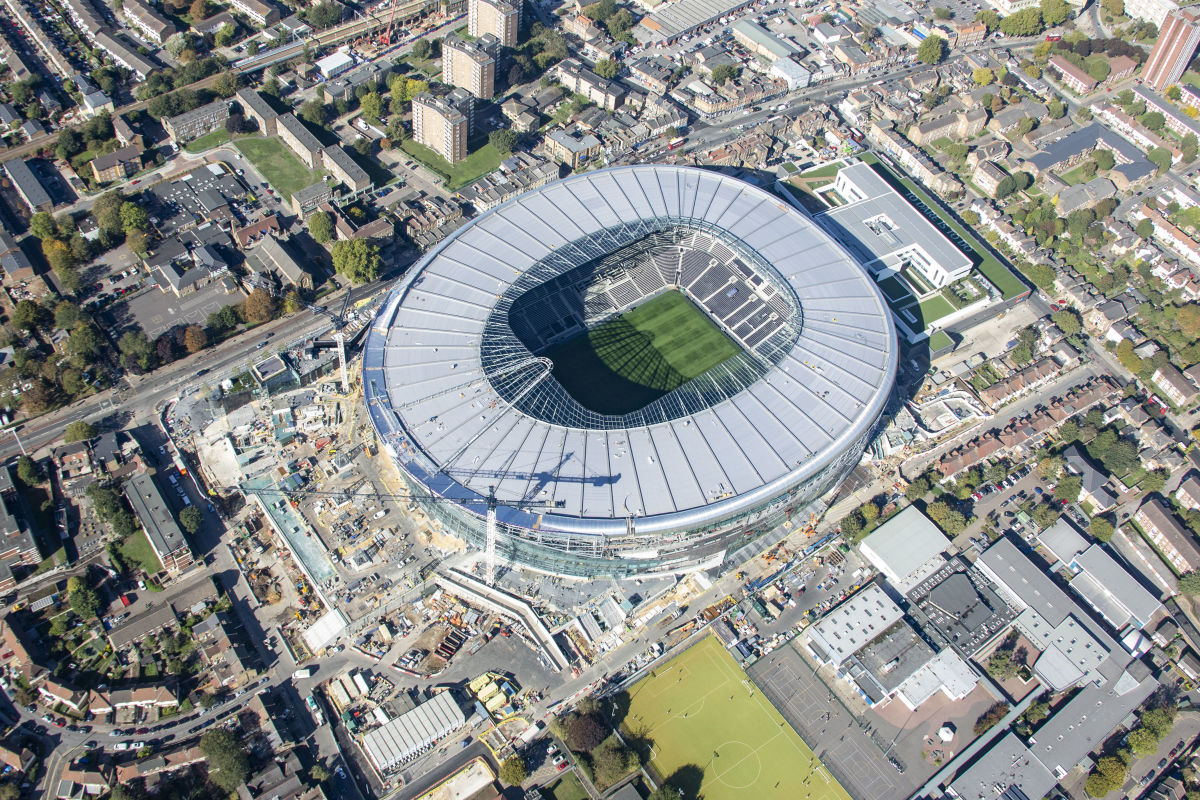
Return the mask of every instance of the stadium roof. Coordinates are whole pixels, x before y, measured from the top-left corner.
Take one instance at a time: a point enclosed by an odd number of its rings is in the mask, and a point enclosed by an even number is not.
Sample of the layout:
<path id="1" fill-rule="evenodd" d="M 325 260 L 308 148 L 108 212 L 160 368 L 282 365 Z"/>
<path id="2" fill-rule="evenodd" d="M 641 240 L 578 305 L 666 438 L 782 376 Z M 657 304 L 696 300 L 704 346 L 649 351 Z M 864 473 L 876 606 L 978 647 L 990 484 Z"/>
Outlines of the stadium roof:
<path id="1" fill-rule="evenodd" d="M 696 168 L 645 165 L 588 172 L 525 193 L 473 220 L 439 245 L 392 290 L 373 325 L 364 356 L 364 382 L 372 417 L 391 455 L 432 492 L 449 497 L 484 498 L 494 486 L 500 522 L 570 532 L 620 535 L 634 516 L 640 531 L 671 530 L 756 506 L 833 466 L 854 464 L 890 393 L 897 362 L 894 327 L 883 297 L 865 271 L 821 228 L 769 193 L 729 176 Z M 656 423 L 603 428 L 550 423 L 516 409 L 493 384 L 481 358 L 486 326 L 497 304 L 530 270 L 569 251 L 581 240 L 650 221 L 706 228 L 755 256 L 755 261 L 803 310 L 786 344 L 746 386 L 707 406 L 691 408 Z M 542 515 L 503 506 L 506 501 L 534 499 L 555 502 L 556 512 Z"/>

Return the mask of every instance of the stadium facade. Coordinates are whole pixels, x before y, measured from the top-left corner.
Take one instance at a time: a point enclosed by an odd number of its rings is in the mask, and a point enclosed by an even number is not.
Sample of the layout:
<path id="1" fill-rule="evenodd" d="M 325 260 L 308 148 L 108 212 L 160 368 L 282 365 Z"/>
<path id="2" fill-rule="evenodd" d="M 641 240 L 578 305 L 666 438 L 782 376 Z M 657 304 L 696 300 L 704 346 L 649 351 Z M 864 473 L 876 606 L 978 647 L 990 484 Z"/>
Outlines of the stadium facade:
<path id="1" fill-rule="evenodd" d="M 729 551 L 764 533 L 827 492 L 858 462 L 876 427 L 893 387 L 897 360 L 896 332 L 884 298 L 862 266 L 821 228 L 771 194 L 715 171 L 646 164 L 588 172 L 530 191 L 478 217 L 432 250 L 391 290 L 368 334 L 363 361 L 364 394 L 379 439 L 429 516 L 482 550 L 487 498 L 494 495 L 500 532 L 497 551 L 502 559 L 555 574 L 586 577 L 684 571 L 718 564 Z M 561 344 L 587 336 L 671 290 L 683 294 L 737 345 L 734 356 L 617 412 L 555 378 L 570 366 L 547 357 Z M 647 336 L 630 329 L 631 342 L 652 348 Z"/>

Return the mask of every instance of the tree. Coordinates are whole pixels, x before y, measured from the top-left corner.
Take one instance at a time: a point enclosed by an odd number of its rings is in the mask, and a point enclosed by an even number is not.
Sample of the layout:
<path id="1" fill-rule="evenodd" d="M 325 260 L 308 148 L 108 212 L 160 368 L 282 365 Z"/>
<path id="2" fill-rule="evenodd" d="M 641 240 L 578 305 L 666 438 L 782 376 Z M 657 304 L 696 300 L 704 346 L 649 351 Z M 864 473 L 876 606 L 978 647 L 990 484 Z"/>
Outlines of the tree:
<path id="1" fill-rule="evenodd" d="M 198 325 L 192 325 L 187 328 L 184 333 L 184 344 L 189 353 L 196 353 L 204 349 L 208 346 L 208 337 L 204 328 Z"/>
<path id="2" fill-rule="evenodd" d="M 1065 336 L 1075 336 L 1081 332 L 1082 326 L 1078 312 L 1072 309 L 1065 309 L 1052 313 L 1052 319 L 1054 323 L 1062 332 Z"/>
<path id="3" fill-rule="evenodd" d="M 617 74 L 619 70 L 619 65 L 617 61 L 610 59 L 602 59 L 596 63 L 594 72 L 601 77 L 608 79 L 614 78 Z"/>
<path id="4" fill-rule="evenodd" d="M 1095 163 L 1098 170 L 1105 171 L 1113 169 L 1115 165 L 1115 161 L 1112 151 L 1105 149 L 1098 149 L 1092 152 L 1092 159 Z"/>
<path id="5" fill-rule="evenodd" d="M 363 95 L 360 99 L 360 109 L 365 117 L 370 121 L 374 123 L 379 123 L 382 113 L 382 99 L 378 92 L 372 91 Z"/>
<path id="6" fill-rule="evenodd" d="M 1047 104 L 1047 116 L 1051 119 L 1062 119 L 1066 114 L 1066 105 L 1056 98 L 1052 98 Z"/>
<path id="7" fill-rule="evenodd" d="M 591 753 L 592 766 L 597 786 L 607 788 L 634 769 L 637 764 L 637 755 L 627 747 L 619 742 L 614 737 L 606 740 Z"/>
<path id="8" fill-rule="evenodd" d="M 311 781 L 315 783 L 322 783 L 331 777 L 331 773 L 320 764 L 315 764 L 309 769 L 308 774 Z"/>
<path id="9" fill-rule="evenodd" d="M 1152 237 L 1154 229 L 1152 221 L 1148 218 L 1144 218 L 1137 223 L 1135 227 L 1135 232 L 1140 238 L 1148 240 Z"/>
<path id="10" fill-rule="evenodd" d="M 68 599 L 72 611 L 81 618 L 87 620 L 95 618 L 100 605 L 100 600 L 96 592 L 85 584 L 81 578 L 73 577 L 68 580 Z"/>
<path id="11" fill-rule="evenodd" d="M 77 357 L 80 364 L 93 363 L 101 354 L 103 346 L 103 339 L 95 328 L 88 321 L 78 321 L 70 332 L 67 345 L 71 353 Z"/>
<path id="12" fill-rule="evenodd" d="M 1020 37 L 1036 35 L 1043 30 L 1043 26 L 1041 10 L 1037 8 L 1027 8 L 1004 17 L 999 24 L 999 29 L 1007 36 L 1016 36 Z"/>
<path id="13" fill-rule="evenodd" d="M 153 369 L 156 363 L 156 356 L 144 331 L 139 329 L 125 332 L 118 341 L 118 350 L 122 353 L 121 362 L 128 369 L 134 367 L 143 372 Z"/>
<path id="14" fill-rule="evenodd" d="M 966 526 L 966 521 L 964 515 L 944 502 L 938 501 L 927 505 L 926 512 L 927 516 L 947 535 L 952 537 L 962 532 Z"/>
<path id="15" fill-rule="evenodd" d="M 85 421 L 79 420 L 68 424 L 64 430 L 64 442 L 71 443 L 90 440 L 97 435 L 97 431 L 95 427 Z"/>
<path id="16" fill-rule="evenodd" d="M 566 742 L 573 751 L 580 752 L 589 752 L 595 750 L 609 735 L 609 730 L 598 714 L 585 714 L 575 715 L 569 722 L 566 729 Z"/>
<path id="17" fill-rule="evenodd" d="M 213 92 L 222 98 L 229 98 L 235 95 L 239 87 L 238 73 L 231 71 L 227 71 L 218 75 L 212 85 Z"/>
<path id="18" fill-rule="evenodd" d="M 1101 6 L 1108 14 L 1114 17 L 1121 17 L 1124 13 L 1124 0 L 1101 0 Z"/>
<path id="19" fill-rule="evenodd" d="M 976 13 L 975 21 L 984 23 L 989 34 L 995 31 L 1000 25 L 1001 19 L 998 13 L 992 9 L 984 9 Z"/>
<path id="20" fill-rule="evenodd" d="M 311 214 L 306 223 L 310 234 L 316 242 L 323 244 L 327 243 L 333 239 L 335 230 L 332 217 L 328 212 L 318 211 Z"/>
<path id="21" fill-rule="evenodd" d="M 1138 727 L 1129 734 L 1127 742 L 1134 756 L 1138 758 L 1142 758 L 1155 753 L 1158 748 L 1159 740 L 1155 737 L 1151 731 L 1143 727 Z"/>
<path id="22" fill-rule="evenodd" d="M 379 246 L 375 243 L 360 239 L 336 241 L 332 246 L 332 260 L 335 271 L 357 284 L 373 281 L 378 278 L 382 261 Z"/>
<path id="23" fill-rule="evenodd" d="M 79 321 L 80 315 L 80 310 L 78 305 L 68 300 L 63 300 L 56 304 L 54 310 L 54 321 L 55 327 L 61 330 L 70 330 Z"/>
<path id="24" fill-rule="evenodd" d="M 270 293 L 261 288 L 255 288 L 247 297 L 243 304 L 243 313 L 247 322 L 251 324 L 262 324 L 274 318 L 278 309 L 277 301 Z"/>
<path id="25" fill-rule="evenodd" d="M 313 99 L 305 102 L 301 105 L 299 111 L 301 119 L 315 126 L 322 127 L 326 124 L 327 114 L 327 107 L 319 100 Z"/>
<path id="26" fill-rule="evenodd" d="M 1032 353 L 1029 346 L 1022 343 L 1013 348 L 1011 352 L 1011 360 L 1018 366 L 1022 366 L 1032 361 Z"/>
<path id="27" fill-rule="evenodd" d="M 1178 588 L 1181 593 L 1190 596 L 1196 596 L 1200 595 L 1200 572 L 1192 571 L 1181 576 L 1178 580 Z"/>
<path id="28" fill-rule="evenodd" d="M 193 0 L 189 8 L 189 15 L 194 23 L 205 19 L 211 14 L 209 6 L 208 0 Z"/>
<path id="29" fill-rule="evenodd" d="M 991 69 L 987 68 L 974 69 L 972 76 L 975 83 L 980 86 L 987 86 L 994 82 L 995 76 Z"/>
<path id="30" fill-rule="evenodd" d="M 37 238 L 41 240 L 51 239 L 57 235 L 57 227 L 51 214 L 47 212 L 37 212 L 30 219 L 30 232 Z"/>
<path id="31" fill-rule="evenodd" d="M 918 48 L 917 56 L 920 61 L 926 64 L 933 65 L 937 64 L 944 60 L 948 52 L 948 48 L 946 40 L 939 36 L 935 35 L 928 35 L 921 43 Z"/>
<path id="32" fill-rule="evenodd" d="M 1107 756 L 1097 760 L 1095 767 L 1086 780 L 1085 791 L 1092 797 L 1102 797 L 1121 786 L 1125 782 L 1127 771 L 1126 762 L 1117 756 Z"/>
<path id="33" fill-rule="evenodd" d="M 1200 304 L 1192 303 L 1188 303 L 1178 308 L 1176 312 L 1176 321 L 1180 327 L 1181 331 L 1190 339 L 1194 340 L 1200 337 Z"/>
<path id="34" fill-rule="evenodd" d="M 1156 147 L 1147 152 L 1147 158 L 1158 167 L 1158 172 L 1160 175 L 1166 172 L 1170 168 L 1172 161 L 1172 155 L 1170 151 L 1163 147 Z"/>
<path id="35" fill-rule="evenodd" d="M 518 138 L 516 133 L 510 129 L 505 128 L 493 131 L 489 134 L 489 142 L 502 156 L 506 156 L 512 153 L 517 143 Z"/>
<path id="36" fill-rule="evenodd" d="M 19 480 L 27 487 L 32 487 L 41 484 L 44 479 L 37 466 L 36 462 L 26 455 L 21 455 L 17 461 L 17 475 Z"/>
<path id="37" fill-rule="evenodd" d="M 712 70 L 711 76 L 713 83 L 719 86 L 731 79 L 736 78 L 739 73 L 739 69 L 733 65 L 729 64 L 720 64 Z"/>
<path id="38" fill-rule="evenodd" d="M 1008 680 L 1017 676 L 1020 666 L 1014 658 L 1012 650 L 1004 649 L 998 649 L 990 655 L 987 665 L 987 671 L 999 680 Z"/>
<path id="39" fill-rule="evenodd" d="M 1165 116 L 1160 112 L 1156 111 L 1153 111 L 1142 114 L 1139 118 L 1139 122 L 1147 128 L 1153 131 L 1160 131 L 1165 125 Z"/>
<path id="40" fill-rule="evenodd" d="M 1149 731 L 1159 740 L 1165 739 L 1170 734 L 1175 722 L 1176 715 L 1174 706 L 1162 706 L 1145 710 L 1140 717 L 1141 726 Z"/>
<path id="41" fill-rule="evenodd" d="M 1101 542 L 1107 542 L 1111 540 L 1114 532 L 1114 526 L 1109 520 L 1103 517 L 1097 516 L 1090 521 L 1089 527 L 1089 531 L 1094 538 Z"/>
<path id="42" fill-rule="evenodd" d="M 501 763 L 499 773 L 500 780 L 504 783 L 510 786 L 515 786 L 519 785 L 527 778 L 528 774 L 526 763 L 520 756 L 514 754 Z"/>
<path id="43" fill-rule="evenodd" d="M 945 7 L 939 6 L 934 8 L 933 12 L 936 19 L 941 20 L 947 20 L 952 19 L 954 15 L 952 11 Z"/>
<path id="44" fill-rule="evenodd" d="M 26 330 L 33 333 L 40 329 L 46 329 L 53 321 L 52 315 L 42 306 L 28 299 L 23 299 L 18 302 L 13 311 L 12 322 L 17 328 Z"/>
<path id="45" fill-rule="evenodd" d="M 1056 26 L 1061 24 L 1069 18 L 1071 13 L 1068 4 L 1063 0 L 1041 0 L 1040 9 L 1043 24 L 1048 27 Z"/>
<path id="46" fill-rule="evenodd" d="M 928 481 L 923 478 L 917 478 L 908 485 L 905 489 L 905 494 L 906 498 L 913 502 L 924 497 L 929 492 L 930 486 Z"/>
<path id="47" fill-rule="evenodd" d="M 185 507 L 179 514 L 179 522 L 183 529 L 190 534 L 196 534 L 203 526 L 203 515 L 195 505 Z"/>
<path id="48" fill-rule="evenodd" d="M 1142 492 L 1147 494 L 1159 492 L 1162 490 L 1169 476 L 1169 472 L 1163 468 L 1149 472 L 1143 480 L 1139 487 Z"/>
<path id="49" fill-rule="evenodd" d="M 1056 486 L 1054 492 L 1054 497 L 1061 501 L 1074 502 L 1078 500 L 1082 485 L 1082 480 L 1080 476 L 1072 475 L 1067 475 L 1062 478 Z"/>
<path id="50" fill-rule="evenodd" d="M 420 60 L 424 60 L 430 58 L 431 47 L 429 41 L 425 39 L 419 39 L 414 45 L 412 51 L 413 56 Z"/>
<path id="51" fill-rule="evenodd" d="M 232 732 L 224 729 L 215 729 L 207 732 L 200 738 L 200 748 L 207 760 L 209 779 L 217 786 L 227 792 L 232 792 L 244 783 L 249 771 L 249 761 L 240 741 Z"/>
<path id="52" fill-rule="evenodd" d="M 1009 711 L 1009 705 L 1004 702 L 998 702 L 993 705 L 977 719 L 974 725 L 974 729 L 976 736 L 981 736 L 994 726 L 1000 722 Z"/>
<path id="53" fill-rule="evenodd" d="M 1015 129 L 1013 138 L 1021 138 L 1033 130 L 1037 126 L 1037 122 L 1033 117 L 1027 116 L 1019 121 Z"/>
<path id="54" fill-rule="evenodd" d="M 122 227 L 127 233 L 136 230 L 146 230 L 149 225 L 149 215 L 147 211 L 136 203 L 127 201 L 122 204 L 120 208 L 120 216 Z"/>

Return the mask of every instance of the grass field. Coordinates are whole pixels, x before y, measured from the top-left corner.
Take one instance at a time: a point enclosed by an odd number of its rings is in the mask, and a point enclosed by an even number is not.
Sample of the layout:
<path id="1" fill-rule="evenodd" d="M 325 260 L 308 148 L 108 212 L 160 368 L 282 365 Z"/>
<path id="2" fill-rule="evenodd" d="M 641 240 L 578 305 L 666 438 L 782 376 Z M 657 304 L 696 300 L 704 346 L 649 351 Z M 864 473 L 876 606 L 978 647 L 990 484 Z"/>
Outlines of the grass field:
<path id="1" fill-rule="evenodd" d="M 629 689 L 629 708 L 622 724 L 632 739 L 650 741 L 650 764 L 661 778 L 670 781 L 673 775 L 694 775 L 697 768 L 703 773 L 692 792 L 708 800 L 850 800 L 850 795 L 840 786 L 803 741 L 752 683 L 715 638 L 709 636 Z"/>
<path id="2" fill-rule="evenodd" d="M 549 800 L 590 800 L 590 796 L 574 772 L 569 772 L 560 779 L 554 783 L 541 788 L 542 795 Z"/>
<path id="3" fill-rule="evenodd" d="M 156 574 L 162 570 L 162 565 L 151 546 L 144 531 L 138 530 L 137 532 L 129 536 L 120 543 L 119 548 L 122 555 L 129 561 L 139 566 L 148 574 Z"/>
<path id="4" fill-rule="evenodd" d="M 550 348 L 545 354 L 554 361 L 554 375 L 563 387 L 586 407 L 603 414 L 625 414 L 642 407 L 738 353 L 739 347 L 681 292 L 669 291 L 626 313 L 568 341 Z"/>
<path id="5" fill-rule="evenodd" d="M 226 143 L 230 141 L 231 135 L 226 129 L 222 127 L 199 137 L 184 145 L 184 150 L 189 153 L 198 153 Z"/>
<path id="6" fill-rule="evenodd" d="M 490 144 L 484 144 L 468 154 L 466 158 L 452 165 L 444 158 L 433 150 L 418 143 L 409 137 L 402 142 L 401 148 L 407 153 L 443 178 L 449 190 L 455 191 L 496 169 L 503 159 L 499 151 Z"/>
<path id="7" fill-rule="evenodd" d="M 320 173 L 311 172 L 277 137 L 251 137 L 237 140 L 235 146 L 252 163 L 255 168 L 283 198 L 289 199 L 293 193 L 314 183 L 319 179 Z"/>

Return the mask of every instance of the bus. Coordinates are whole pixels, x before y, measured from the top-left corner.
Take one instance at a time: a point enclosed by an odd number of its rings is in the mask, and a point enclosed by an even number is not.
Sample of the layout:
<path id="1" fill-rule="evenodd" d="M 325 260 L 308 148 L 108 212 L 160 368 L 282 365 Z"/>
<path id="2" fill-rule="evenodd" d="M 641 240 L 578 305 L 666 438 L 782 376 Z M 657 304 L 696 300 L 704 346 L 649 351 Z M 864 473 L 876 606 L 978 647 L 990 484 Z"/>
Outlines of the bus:
<path id="1" fill-rule="evenodd" d="M 676 149 L 682 145 L 685 141 L 685 137 L 680 136 L 673 139 L 668 143 L 667 149 L 672 150 Z"/>

